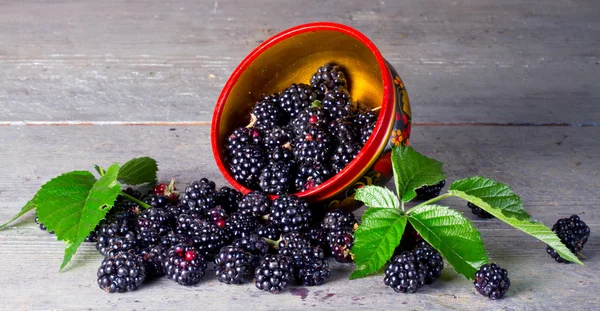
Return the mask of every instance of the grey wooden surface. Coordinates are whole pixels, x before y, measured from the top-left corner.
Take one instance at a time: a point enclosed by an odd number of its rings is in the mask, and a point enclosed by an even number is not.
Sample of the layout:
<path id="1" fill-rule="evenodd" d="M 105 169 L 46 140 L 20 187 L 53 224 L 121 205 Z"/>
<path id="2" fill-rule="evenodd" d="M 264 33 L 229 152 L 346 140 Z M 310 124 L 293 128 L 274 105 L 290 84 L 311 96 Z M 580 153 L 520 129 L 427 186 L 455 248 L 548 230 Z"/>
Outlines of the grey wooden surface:
<path id="1" fill-rule="evenodd" d="M 64 245 L 35 227 L 31 214 L 0 233 L 0 309 L 155 309 L 176 308 L 296 310 L 312 307 L 344 309 L 491 310 L 600 309 L 598 266 L 600 259 L 598 192 L 600 180 L 600 89 L 596 86 L 600 76 L 600 4 L 596 1 L 302 1 L 281 3 L 277 1 L 0 1 L 0 125 L 0 158 L 0 223 L 14 215 L 45 181 L 65 171 L 147 155 L 159 160 L 161 179 L 176 177 L 181 186 L 203 176 L 225 184 L 211 157 L 208 124 L 219 90 L 239 61 L 261 41 L 286 28 L 308 21 L 327 20 L 349 24 L 369 36 L 402 75 L 413 104 L 415 125 L 410 143 L 418 150 L 444 162 L 449 180 L 481 174 L 509 184 L 521 196 L 529 213 L 547 225 L 576 212 L 591 226 L 592 234 L 584 252 L 588 258 L 584 267 L 558 264 L 545 254 L 545 245 L 494 220 L 483 221 L 475 218 L 461 201 L 447 199 L 444 203 L 463 211 L 482 232 L 490 258 L 510 270 L 512 285 L 507 298 L 489 302 L 474 291 L 472 284 L 447 267 L 441 280 L 413 295 L 397 294 L 382 284 L 381 276 L 347 282 L 352 265 L 334 264 L 332 280 L 322 287 L 293 289 L 277 296 L 260 292 L 251 285 L 225 286 L 210 278 L 188 289 L 163 278 L 132 293 L 107 295 L 97 288 L 95 274 L 101 259 L 91 245 L 84 245 L 65 272 L 58 273 Z"/>

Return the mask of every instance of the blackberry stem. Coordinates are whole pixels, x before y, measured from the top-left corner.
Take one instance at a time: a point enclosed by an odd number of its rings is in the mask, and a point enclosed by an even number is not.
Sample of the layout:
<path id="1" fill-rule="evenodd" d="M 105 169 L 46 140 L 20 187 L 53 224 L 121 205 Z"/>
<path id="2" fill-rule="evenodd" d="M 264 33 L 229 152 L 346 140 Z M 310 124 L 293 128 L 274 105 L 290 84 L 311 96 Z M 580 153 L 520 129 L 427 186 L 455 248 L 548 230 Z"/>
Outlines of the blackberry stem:
<path id="1" fill-rule="evenodd" d="M 413 209 L 430 204 L 445 198 L 452 196 L 452 194 L 448 193 L 444 193 L 446 194 L 441 195 L 426 201 L 422 203 L 415 206 L 408 211 L 407 214 L 409 214 Z M 403 202 L 402 203 L 403 205 Z"/>
<path id="2" fill-rule="evenodd" d="M 123 191 L 121 193 L 122 197 L 123 196 L 129 200 L 137 204 L 143 208 L 146 209 L 150 208 L 150 205 L 147 204 L 140 200 L 139 200 L 132 196 L 128 194 Z"/>

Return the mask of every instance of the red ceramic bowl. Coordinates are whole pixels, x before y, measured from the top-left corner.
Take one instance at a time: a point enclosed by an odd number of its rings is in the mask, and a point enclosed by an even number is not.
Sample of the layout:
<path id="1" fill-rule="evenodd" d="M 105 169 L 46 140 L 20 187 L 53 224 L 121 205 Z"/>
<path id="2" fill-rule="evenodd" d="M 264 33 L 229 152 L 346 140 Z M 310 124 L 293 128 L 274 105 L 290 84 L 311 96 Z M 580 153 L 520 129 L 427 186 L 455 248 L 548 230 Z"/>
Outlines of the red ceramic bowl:
<path id="1" fill-rule="evenodd" d="M 324 63 L 333 62 L 342 66 L 347 76 L 348 88 L 353 99 L 373 108 L 379 108 L 379 116 L 373 133 L 365 145 L 356 157 L 344 170 L 317 187 L 294 194 L 314 205 L 325 205 L 329 208 L 344 208 L 351 211 L 360 205 L 353 199 L 354 190 L 364 185 L 384 185 L 392 176 L 392 168 L 390 158 L 392 145 L 408 144 L 411 118 L 409 100 L 401 79 L 391 65 L 387 63 L 373 43 L 364 35 L 352 28 L 344 25 L 326 22 L 320 22 L 301 25 L 284 31 L 266 40 L 247 56 L 235 70 L 226 83 L 216 103 L 211 126 L 211 138 L 213 154 L 220 171 L 232 186 L 245 194 L 252 191 L 236 181 L 230 172 L 226 158 L 225 142 L 234 129 L 249 124 L 249 114 L 253 106 L 263 95 L 281 91 L 293 83 L 308 83 L 313 72 Z"/>

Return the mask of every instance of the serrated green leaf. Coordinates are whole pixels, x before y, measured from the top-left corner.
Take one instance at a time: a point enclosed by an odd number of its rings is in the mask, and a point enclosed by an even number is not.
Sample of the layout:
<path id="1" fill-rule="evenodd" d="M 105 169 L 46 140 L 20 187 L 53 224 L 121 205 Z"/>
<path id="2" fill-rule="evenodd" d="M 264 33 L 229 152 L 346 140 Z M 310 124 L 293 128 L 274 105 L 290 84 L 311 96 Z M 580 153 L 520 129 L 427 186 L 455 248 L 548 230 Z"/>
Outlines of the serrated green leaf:
<path id="1" fill-rule="evenodd" d="M 404 203 L 413 199 L 416 195 L 415 189 L 425 186 L 434 185 L 446 179 L 442 169 L 443 163 L 425 156 L 419 153 L 410 147 L 402 145 L 393 148 L 391 157 L 394 173 L 394 179 L 398 195 Z"/>
<path id="2" fill-rule="evenodd" d="M 157 173 L 158 169 L 157 162 L 153 159 L 149 157 L 139 157 L 141 158 L 136 158 L 129 161 L 124 164 L 119 171 L 117 180 L 123 184 L 132 185 L 139 185 L 139 184 L 155 182 L 157 178 Z"/>
<path id="3" fill-rule="evenodd" d="M 379 272 L 388 260 L 392 257 L 394 250 L 399 244 L 406 225 L 407 220 L 406 216 L 401 214 L 400 210 L 389 208 L 370 208 L 364 213 L 369 216 L 363 217 L 362 222 L 354 234 L 355 240 L 352 248 L 352 252 L 356 266 L 356 270 L 351 274 L 350 279 L 355 279 Z"/>
<path id="4" fill-rule="evenodd" d="M 355 199 L 360 201 L 369 207 L 376 208 L 400 208 L 400 203 L 398 199 L 394 193 L 388 189 L 384 187 L 374 186 L 369 185 L 356 190 Z"/>
<path id="5" fill-rule="evenodd" d="M 35 205 L 33 204 L 33 200 L 31 200 L 26 203 L 26 204 L 16 215 L 7 222 L 4 224 L 0 225 L 0 230 L 4 229 L 5 228 L 11 223 L 29 211 L 35 208 Z"/>
<path id="6" fill-rule="evenodd" d="M 98 174 L 102 176 L 102 174 L 103 176 L 105 172 L 104 170 L 101 166 L 97 165 L 94 165 L 94 168 Z"/>
<path id="7" fill-rule="evenodd" d="M 119 170 L 119 164 L 112 164 L 100 179 L 96 180 L 91 172 L 85 171 L 76 171 L 64 174 L 51 180 L 40 188 L 33 201 L 40 221 L 44 223 L 49 230 L 54 232 L 58 240 L 65 241 L 65 254 L 60 269 L 62 270 L 70 260 L 79 246 L 87 236 L 105 216 L 117 197 L 121 192 L 121 188 L 116 181 Z"/>
<path id="8" fill-rule="evenodd" d="M 409 221 L 417 232 L 430 244 L 439 251 L 442 255 L 454 268 L 458 273 L 463 275 L 469 279 L 473 279 L 477 270 L 489 261 L 479 231 L 473 226 L 469 220 L 465 218 L 458 212 L 447 207 L 436 205 L 427 205 L 423 206 L 418 206 L 409 211 Z"/>
<path id="9" fill-rule="evenodd" d="M 484 177 L 478 176 L 454 181 L 450 187 L 449 194 L 458 196 L 480 207 L 485 210 L 492 209 L 500 210 L 503 215 L 510 218 L 516 218 L 522 220 L 529 220 L 531 217 L 523 208 L 521 199 L 506 185 Z"/>

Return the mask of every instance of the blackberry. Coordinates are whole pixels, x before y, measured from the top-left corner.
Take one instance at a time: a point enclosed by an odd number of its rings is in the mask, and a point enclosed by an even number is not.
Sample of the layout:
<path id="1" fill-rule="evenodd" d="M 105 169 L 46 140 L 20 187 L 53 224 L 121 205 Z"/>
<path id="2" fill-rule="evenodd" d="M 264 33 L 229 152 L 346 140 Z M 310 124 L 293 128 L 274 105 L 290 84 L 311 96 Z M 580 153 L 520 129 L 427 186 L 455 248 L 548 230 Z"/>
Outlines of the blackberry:
<path id="1" fill-rule="evenodd" d="M 164 270 L 162 265 L 165 258 L 166 248 L 160 244 L 156 246 L 146 248 L 141 251 L 139 256 L 142 260 L 144 264 L 146 272 L 146 277 L 147 279 L 159 277 L 165 275 Z"/>
<path id="2" fill-rule="evenodd" d="M 205 178 L 193 182 L 187 186 L 184 192 L 183 197 L 181 201 L 183 205 L 186 205 L 189 211 L 198 213 L 202 214 L 211 209 L 216 205 L 217 199 L 217 193 L 215 183 Z"/>
<path id="3" fill-rule="evenodd" d="M 329 120 L 327 113 L 319 106 L 314 106 L 306 109 L 301 112 L 293 119 L 291 123 L 293 131 L 296 136 L 303 136 L 308 130 L 308 128 L 312 126 L 324 129 L 327 127 Z"/>
<path id="4" fill-rule="evenodd" d="M 251 254 L 238 247 L 230 246 L 224 246 L 219 252 L 215 258 L 214 262 L 215 264 L 215 275 L 220 282 L 228 284 L 242 284 L 247 282 L 251 279 L 254 266 L 253 261 L 254 260 Z"/>
<path id="5" fill-rule="evenodd" d="M 150 208 L 143 211 L 138 218 L 137 224 L 138 240 L 146 246 L 154 245 L 159 243 L 162 236 L 166 234 L 171 229 L 168 223 L 168 217 L 166 212 L 160 208 Z"/>
<path id="6" fill-rule="evenodd" d="M 490 264 L 485 264 L 476 272 L 474 284 L 476 289 L 480 294 L 493 300 L 498 299 L 504 296 L 510 287 L 510 281 L 507 270 L 500 267 L 497 264 L 494 263 Z"/>
<path id="7" fill-rule="evenodd" d="M 327 63 L 317 69 L 317 72 L 312 75 L 310 82 L 311 86 L 315 89 L 324 92 L 329 89 L 332 89 L 339 86 L 347 86 L 347 83 L 345 75 L 341 67 L 337 65 L 331 63 Z"/>
<path id="8" fill-rule="evenodd" d="M 434 185 L 428 186 L 423 186 L 415 190 L 416 192 L 416 199 L 419 200 L 428 200 L 433 198 L 439 196 L 441 190 L 445 185 L 446 182 L 447 181 L 443 180 L 438 183 Z"/>
<path id="9" fill-rule="evenodd" d="M 312 162 L 306 163 L 300 165 L 298 169 L 294 183 L 296 191 L 300 191 L 309 190 L 323 183 L 333 175 L 332 173 L 326 166 Z"/>
<path id="10" fill-rule="evenodd" d="M 277 245 L 278 254 L 289 257 L 294 259 L 295 256 L 299 256 L 303 249 L 311 246 L 308 240 L 299 233 L 295 232 L 290 232 L 292 233 L 287 233 L 283 234 Z"/>
<path id="11" fill-rule="evenodd" d="M 231 245 L 235 247 L 240 248 L 249 253 L 253 255 L 257 259 L 263 256 L 268 253 L 269 249 L 269 245 L 267 243 L 263 238 L 256 234 L 252 234 L 245 237 L 238 238 L 233 241 Z"/>
<path id="12" fill-rule="evenodd" d="M 329 263 L 324 257 L 323 251 L 318 247 L 310 249 L 304 249 L 309 253 L 305 253 L 301 258 L 294 261 L 294 275 L 297 282 L 305 286 L 318 286 L 323 284 L 330 276 Z"/>
<path id="13" fill-rule="evenodd" d="M 285 233 L 297 231 L 298 232 L 309 227 L 312 219 L 312 214 L 308 207 L 308 203 L 292 195 L 281 195 L 272 202 L 272 208 L 268 218 L 270 222 L 276 225 L 281 232 Z"/>
<path id="14" fill-rule="evenodd" d="M 328 127 L 329 131 L 334 138 L 340 143 L 349 142 L 356 142 L 358 137 L 354 124 L 344 119 L 336 119 L 329 123 Z"/>
<path id="15" fill-rule="evenodd" d="M 356 156 L 359 152 L 361 148 L 358 142 L 349 140 L 342 142 L 335 148 L 331 157 L 331 164 L 334 174 L 336 174 L 343 170 Z"/>
<path id="16" fill-rule="evenodd" d="M 280 255 L 273 255 L 267 254 L 260 262 L 255 271 L 255 285 L 258 289 L 268 291 L 272 293 L 278 293 L 287 288 L 292 279 L 293 273 L 293 265 L 292 260 L 288 257 Z"/>
<path id="17" fill-rule="evenodd" d="M 339 230 L 334 230 L 329 232 L 327 236 L 327 241 L 332 255 L 336 261 L 341 262 L 352 262 L 353 258 L 352 257 L 351 250 L 353 246 L 354 240 L 353 232 L 341 229 Z"/>
<path id="18" fill-rule="evenodd" d="M 552 229 L 570 251 L 577 255 L 583 248 L 585 243 L 586 243 L 590 234 L 590 228 L 580 219 L 578 215 L 572 215 L 571 217 L 559 219 L 553 226 Z M 561 257 L 554 249 L 547 245 L 547 253 L 558 262 L 563 263 L 568 263 L 568 261 Z"/>
<path id="19" fill-rule="evenodd" d="M 280 95 L 279 101 L 281 109 L 288 115 L 290 119 L 294 118 L 302 111 L 306 108 L 310 106 L 315 100 L 319 99 L 319 95 L 317 91 L 312 89 L 311 86 L 305 84 L 299 83 L 301 84 L 292 84 L 286 89 L 281 92 Z"/>
<path id="20" fill-rule="evenodd" d="M 234 213 L 226 220 L 225 229 L 232 238 L 238 238 L 248 236 L 254 232 L 259 223 L 256 218 L 251 215 L 244 214 L 237 212 L 239 213 Z"/>
<path id="21" fill-rule="evenodd" d="M 283 113 L 279 106 L 279 97 L 276 93 L 272 95 L 265 95 L 263 99 L 256 104 L 251 113 L 251 114 L 255 119 L 254 126 L 260 131 L 265 131 L 271 129 L 275 127 L 283 124 L 284 118 Z"/>
<path id="22" fill-rule="evenodd" d="M 376 123 L 378 116 L 378 114 L 367 107 L 363 107 L 359 105 L 360 106 L 358 110 L 359 110 L 356 116 L 353 121 L 357 128 L 364 128 L 368 126 Z"/>
<path id="23" fill-rule="evenodd" d="M 266 193 L 273 194 L 277 194 L 288 193 L 290 189 L 291 183 L 291 178 L 292 168 L 290 164 L 283 161 L 269 163 L 263 170 L 259 178 L 259 184 L 262 190 Z"/>
<path id="24" fill-rule="evenodd" d="M 301 136 L 296 137 L 294 153 L 295 159 L 299 162 L 305 163 L 310 162 L 319 163 L 323 163 L 328 160 L 333 143 L 331 138 L 327 131 L 327 130 L 314 126 L 309 126 L 304 134 Z"/>
<path id="25" fill-rule="evenodd" d="M 202 255 L 209 256 L 214 256 L 219 250 L 222 247 L 230 242 L 231 238 L 228 230 L 226 230 L 225 225 L 206 219 L 199 215 L 195 214 L 182 214 L 178 220 L 178 227 L 176 233 L 188 236 L 194 245 Z"/>
<path id="26" fill-rule="evenodd" d="M 269 149 L 267 156 L 268 164 L 271 164 L 275 162 L 282 162 L 291 166 L 295 163 L 294 154 L 290 143 L 281 146 L 279 146 Z"/>
<path id="27" fill-rule="evenodd" d="M 364 146 L 365 145 L 372 134 L 374 130 L 375 126 L 375 123 L 371 123 L 373 124 L 368 124 L 366 127 L 362 128 L 361 129 L 360 143 Z"/>
<path id="28" fill-rule="evenodd" d="M 327 234 L 326 231 L 319 227 L 312 227 L 314 228 L 310 228 L 306 229 L 301 233 L 304 238 L 309 242 L 311 246 L 318 246 L 322 248 L 327 254 L 328 252 L 328 244 L 326 238 Z"/>
<path id="29" fill-rule="evenodd" d="M 169 248 L 176 245 L 181 244 L 191 244 L 193 243 L 192 239 L 188 234 L 181 231 L 179 233 L 176 231 L 171 231 L 161 238 L 161 245 L 166 248 Z"/>
<path id="30" fill-rule="evenodd" d="M 243 197 L 239 204 L 239 211 L 244 214 L 248 214 L 252 215 L 256 217 L 261 217 L 268 214 L 271 209 L 271 201 L 267 195 L 259 191 L 252 191 Z"/>
<path id="31" fill-rule="evenodd" d="M 108 256 L 111 251 L 115 252 L 132 250 L 137 248 L 137 238 L 134 232 L 135 229 L 133 225 L 128 223 L 128 221 L 124 220 L 116 221 L 103 224 L 97 232 L 96 248 L 102 256 Z"/>
<path id="32" fill-rule="evenodd" d="M 142 259 L 133 253 L 123 252 L 104 259 L 101 264 L 97 272 L 97 281 L 100 288 L 109 293 L 133 291 L 138 289 L 146 277 L 145 267 Z"/>
<path id="33" fill-rule="evenodd" d="M 179 202 L 179 194 L 180 194 L 175 187 L 175 181 L 173 178 L 169 184 L 163 183 L 156 185 L 152 188 L 151 193 L 157 196 L 163 196 L 167 198 L 172 204 L 178 204 Z"/>
<path id="34" fill-rule="evenodd" d="M 353 232 L 359 224 L 354 214 L 345 211 L 341 209 L 336 209 L 326 213 L 321 223 L 321 228 L 328 231 L 334 231 L 341 230 Z"/>
<path id="35" fill-rule="evenodd" d="M 186 286 L 195 285 L 204 277 L 207 266 L 207 262 L 203 256 L 197 249 L 190 245 L 180 244 L 169 249 L 163 262 L 163 269 L 168 278 L 182 285 Z"/>
<path id="36" fill-rule="evenodd" d="M 443 260 L 439 252 L 432 247 L 425 241 L 420 241 L 416 248 L 412 251 L 417 261 L 421 263 L 426 267 L 424 283 L 427 284 L 431 284 L 440 277 L 444 266 Z"/>
<path id="37" fill-rule="evenodd" d="M 281 232 L 276 225 L 272 224 L 264 224 L 256 227 L 255 232 L 258 236 L 272 240 L 277 240 L 281 237 Z"/>
<path id="38" fill-rule="evenodd" d="M 291 128 L 287 126 L 281 127 L 276 127 L 266 132 L 263 142 L 263 146 L 268 150 L 283 146 L 292 141 L 294 134 L 291 129 Z"/>
<path id="39" fill-rule="evenodd" d="M 345 118 L 352 116 L 356 113 L 356 106 L 352 101 L 349 92 L 343 87 L 338 87 L 328 90 L 325 94 L 322 103 L 323 107 L 330 119 Z"/>
<path id="40" fill-rule="evenodd" d="M 164 209 L 168 207 L 171 203 L 170 199 L 165 196 L 153 194 L 150 194 L 145 197 L 144 197 L 142 201 L 147 204 L 154 208 Z"/>
<path id="41" fill-rule="evenodd" d="M 230 154 L 239 149 L 244 147 L 248 145 L 252 145 L 257 144 L 262 142 L 262 138 L 261 134 L 257 129 L 253 128 L 244 127 L 236 128 L 228 138 L 226 144 L 226 148 Z"/>
<path id="42" fill-rule="evenodd" d="M 111 256 L 118 253 L 123 252 L 137 252 L 139 246 L 138 241 L 134 232 L 129 232 L 122 236 L 113 236 L 109 238 L 106 247 L 98 249 L 101 254 L 105 256 Z"/>
<path id="43" fill-rule="evenodd" d="M 467 203 L 468 206 L 471 210 L 471 212 L 480 218 L 484 218 L 486 219 L 493 218 L 494 216 L 474 204 L 470 202 Z"/>
<path id="44" fill-rule="evenodd" d="M 248 187 L 253 188 L 257 188 L 260 174 L 263 168 L 266 164 L 266 155 L 262 148 L 256 145 L 249 145 L 239 149 L 234 152 L 230 165 L 230 169 L 233 176 L 238 182 Z"/>
<path id="45" fill-rule="evenodd" d="M 238 205 L 242 198 L 243 194 L 237 190 L 227 187 L 221 187 L 217 193 L 216 201 L 217 205 L 221 206 L 223 208 L 228 212 L 233 212 L 238 209 Z"/>
<path id="46" fill-rule="evenodd" d="M 423 264 L 416 260 L 415 256 L 409 252 L 403 252 L 402 254 L 395 256 L 387 266 L 385 270 L 384 284 L 394 289 L 393 291 L 405 293 L 407 292 L 412 293 L 416 292 L 424 283 L 426 274 L 426 268 Z"/>
<path id="47" fill-rule="evenodd" d="M 207 219 L 211 221 L 217 225 L 218 227 L 222 228 L 224 227 L 226 223 L 226 219 L 229 217 L 229 213 L 222 207 L 218 206 L 208 211 L 207 211 L 206 215 Z"/>

